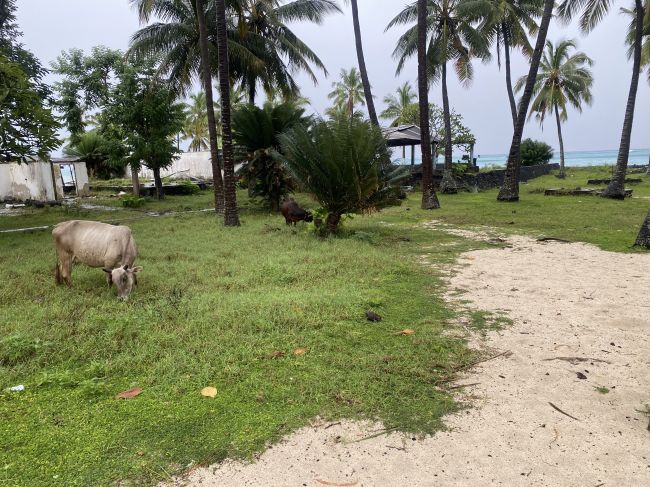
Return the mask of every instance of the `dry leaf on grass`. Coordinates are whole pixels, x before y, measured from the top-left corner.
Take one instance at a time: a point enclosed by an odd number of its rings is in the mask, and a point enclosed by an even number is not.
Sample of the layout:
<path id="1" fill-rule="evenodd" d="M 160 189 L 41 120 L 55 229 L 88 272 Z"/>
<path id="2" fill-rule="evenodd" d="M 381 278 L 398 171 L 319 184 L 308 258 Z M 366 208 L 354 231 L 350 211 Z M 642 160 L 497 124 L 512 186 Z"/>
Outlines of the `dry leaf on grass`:
<path id="1" fill-rule="evenodd" d="M 304 348 L 298 348 L 294 350 L 293 354 L 296 356 L 301 356 L 306 354 L 308 350 Z"/>
<path id="2" fill-rule="evenodd" d="M 209 397 L 212 398 L 216 397 L 217 393 L 217 389 L 214 387 L 206 387 L 201 390 L 201 395 L 205 397 Z"/>
<path id="3" fill-rule="evenodd" d="M 323 485 L 333 486 L 340 487 L 350 487 L 358 485 L 358 481 L 346 482 L 336 482 L 318 479 L 315 481 Z"/>
<path id="4" fill-rule="evenodd" d="M 397 335 L 411 335 L 415 333 L 415 331 L 411 329 L 405 329 L 394 334 Z"/>
<path id="5" fill-rule="evenodd" d="M 285 352 L 281 351 L 275 351 L 267 355 L 267 358 L 271 359 L 278 358 L 285 356 Z"/>
<path id="6" fill-rule="evenodd" d="M 143 389 L 136 387 L 119 393 L 114 397 L 117 399 L 129 399 L 137 396 L 141 394 Z"/>

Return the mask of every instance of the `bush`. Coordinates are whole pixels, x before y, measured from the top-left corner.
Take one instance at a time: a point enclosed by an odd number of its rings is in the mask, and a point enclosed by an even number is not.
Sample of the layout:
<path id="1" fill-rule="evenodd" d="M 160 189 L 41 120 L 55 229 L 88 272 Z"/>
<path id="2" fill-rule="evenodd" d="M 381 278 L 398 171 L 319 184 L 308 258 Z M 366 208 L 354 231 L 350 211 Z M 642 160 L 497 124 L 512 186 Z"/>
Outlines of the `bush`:
<path id="1" fill-rule="evenodd" d="M 285 155 L 287 166 L 292 175 L 304 189 L 311 193 L 328 214 L 323 223 L 325 232 L 331 233 L 337 231 L 339 223 L 346 214 L 372 211 L 391 204 L 399 204 L 400 183 L 408 174 L 401 168 L 396 168 L 391 165 L 384 138 L 380 130 L 366 121 L 355 118 L 351 119 L 344 115 L 329 121 L 317 120 L 310 129 L 300 125 L 294 127 L 280 136 L 282 151 Z"/>
<path id="2" fill-rule="evenodd" d="M 182 191 L 182 194 L 189 195 L 193 195 L 201 193 L 201 188 L 197 185 L 188 180 L 181 180 L 176 182 L 180 187 Z"/>
<path id="3" fill-rule="evenodd" d="M 144 206 L 148 200 L 146 198 L 131 196 L 126 196 L 122 198 L 122 206 L 129 208 L 138 208 Z"/>
<path id="4" fill-rule="evenodd" d="M 527 166 L 546 164 L 552 159 L 554 153 L 552 147 L 545 143 L 545 142 L 533 140 L 529 138 L 523 141 L 521 145 L 521 153 L 522 165 Z"/>

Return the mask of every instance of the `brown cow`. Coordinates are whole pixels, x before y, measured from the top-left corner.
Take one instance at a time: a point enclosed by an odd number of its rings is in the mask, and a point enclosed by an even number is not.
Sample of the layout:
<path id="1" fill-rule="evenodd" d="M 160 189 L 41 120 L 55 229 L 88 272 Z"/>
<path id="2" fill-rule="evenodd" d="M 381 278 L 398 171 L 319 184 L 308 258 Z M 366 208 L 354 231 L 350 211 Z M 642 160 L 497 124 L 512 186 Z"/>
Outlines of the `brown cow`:
<path id="1" fill-rule="evenodd" d="M 116 284 L 118 299 L 127 299 L 137 281 L 136 274 L 141 271 L 141 267 L 132 267 L 137 255 L 137 250 L 130 228 L 123 226 L 116 226 L 93 221 L 72 220 L 60 223 L 55 226 L 52 235 L 54 240 L 58 258 L 55 275 L 57 284 L 65 283 L 70 287 L 72 283 L 71 279 L 72 265 L 79 262 L 83 263 L 91 267 L 102 267 L 107 274 L 107 282 L 109 286 Z"/>
<path id="2" fill-rule="evenodd" d="M 293 199 L 289 199 L 283 201 L 280 208 L 281 212 L 285 219 L 287 225 L 293 224 L 294 226 L 297 222 L 301 221 L 310 222 L 314 220 L 311 213 L 299 207 L 299 205 Z"/>

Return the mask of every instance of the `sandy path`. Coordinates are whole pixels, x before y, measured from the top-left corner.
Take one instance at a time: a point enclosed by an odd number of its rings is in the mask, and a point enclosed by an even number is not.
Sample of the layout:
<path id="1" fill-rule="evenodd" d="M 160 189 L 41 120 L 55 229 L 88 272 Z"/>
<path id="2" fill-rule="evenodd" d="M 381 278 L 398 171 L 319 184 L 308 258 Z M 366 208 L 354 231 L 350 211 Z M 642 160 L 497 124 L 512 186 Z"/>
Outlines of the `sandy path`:
<path id="1" fill-rule="evenodd" d="M 650 486 L 650 434 L 647 417 L 637 411 L 650 401 L 650 255 L 612 254 L 584 244 L 542 243 L 523 237 L 508 238 L 511 248 L 482 250 L 464 254 L 450 282 L 450 289 L 463 288 L 472 308 L 507 313 L 515 325 L 490 336 L 482 345 L 513 353 L 481 364 L 457 383 L 481 383 L 466 390 L 462 399 L 472 398 L 476 407 L 446 420 L 450 430 L 420 440 L 395 433 L 352 443 L 381 429 L 381 425 L 347 422 L 327 428 L 324 424 L 302 429 L 263 453 L 254 464 L 230 462 L 195 471 L 175 485 L 228 486 L 272 486 L 293 487 L 331 485 L 384 486 L 572 486 L 591 487 Z M 578 419 L 571 419 L 552 408 L 549 402 Z M 609 387 L 608 395 L 596 391 L 595 386 Z M 587 359 L 581 363 L 568 357 Z M 578 371 L 588 378 L 578 379 Z"/>

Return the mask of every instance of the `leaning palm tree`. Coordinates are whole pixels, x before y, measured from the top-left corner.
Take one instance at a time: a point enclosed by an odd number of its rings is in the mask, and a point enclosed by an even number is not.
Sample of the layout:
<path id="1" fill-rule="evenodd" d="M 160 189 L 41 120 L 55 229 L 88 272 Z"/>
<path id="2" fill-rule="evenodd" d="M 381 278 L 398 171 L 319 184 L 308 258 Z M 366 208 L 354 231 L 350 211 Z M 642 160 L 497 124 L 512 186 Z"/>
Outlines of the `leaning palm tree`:
<path id="1" fill-rule="evenodd" d="M 385 110 L 380 114 L 380 118 L 391 120 L 390 124 L 392 128 L 412 122 L 412 116 L 414 112 L 413 107 L 414 103 L 417 99 L 417 95 L 408 81 L 396 89 L 396 95 L 391 94 L 384 97 L 384 102 L 387 106 Z M 405 146 L 402 149 L 402 159 L 406 159 Z"/>
<path id="2" fill-rule="evenodd" d="M 221 106 L 224 182 L 224 226 L 240 226 L 237 207 L 234 168 L 234 159 L 232 138 L 231 121 L 229 58 L 227 35 L 228 37 L 227 26 L 225 0 L 216 0 L 216 21 L 218 56 L 219 79 Z"/>
<path id="3" fill-rule="evenodd" d="M 349 71 L 342 69 L 340 73 L 340 80 L 336 82 L 332 83 L 333 90 L 328 94 L 328 98 L 333 100 L 334 106 L 344 108 L 351 118 L 355 112 L 356 105 L 365 105 L 365 100 L 362 81 L 358 70 L 353 67 Z"/>
<path id="4" fill-rule="evenodd" d="M 417 42 L 418 64 L 418 80 L 421 138 L 422 160 L 422 170 L 423 174 L 422 185 L 422 203 L 421 205 L 423 209 L 434 209 L 441 208 L 433 185 L 433 157 L 431 149 L 431 140 L 429 124 L 428 82 L 427 55 L 427 28 L 428 24 L 427 20 L 427 0 L 418 0 L 417 7 Z"/>
<path id="5" fill-rule="evenodd" d="M 510 58 L 512 50 L 519 48 L 526 57 L 530 58 L 534 51 L 527 36 L 536 34 L 537 28 L 536 18 L 541 14 L 543 0 L 477 0 L 465 3 L 468 16 L 478 15 L 477 19 L 480 23 L 479 29 L 496 45 L 497 63 L 500 70 L 501 66 L 501 56 L 502 50 L 505 67 L 506 88 L 514 127 L 517 117 L 517 107 L 514 95 L 511 73 L 511 62 Z"/>
<path id="6" fill-rule="evenodd" d="M 356 49 L 360 73 L 362 81 L 366 103 L 370 120 L 375 126 L 379 126 L 379 123 L 376 112 L 367 70 L 363 50 L 358 9 L 357 0 L 350 0 L 353 17 L 353 24 L 355 36 Z"/>
<path id="7" fill-rule="evenodd" d="M 519 174 L 521 162 L 521 143 L 528 110 L 532 96 L 533 90 L 541 59 L 555 2 L 554 0 L 544 0 L 544 8 L 541 18 L 534 51 L 531 58 L 529 71 L 517 113 L 517 119 L 508 156 L 504 182 L 497 196 L 497 201 L 519 201 Z"/>
<path id="8" fill-rule="evenodd" d="M 542 126 L 547 114 L 555 114 L 560 150 L 560 170 L 559 177 L 564 178 L 565 174 L 564 146 L 561 127 L 562 121 L 567 121 L 567 104 L 581 112 L 583 102 L 590 106 L 592 102 L 591 88 L 593 84 L 593 76 L 589 67 L 593 65 L 592 59 L 582 52 L 571 53 L 571 50 L 576 48 L 576 42 L 572 40 L 562 40 L 556 45 L 548 41 L 533 90 L 534 98 L 531 105 L 529 119 L 534 113 Z M 523 76 L 518 81 L 515 87 L 515 91 L 520 91 L 526 85 L 527 77 Z"/>
<path id="9" fill-rule="evenodd" d="M 427 28 L 432 34 L 428 47 L 427 56 L 428 68 L 427 72 L 431 80 L 441 80 L 445 128 L 445 163 L 442 181 L 440 185 L 440 191 L 446 193 L 456 193 L 457 187 L 452 172 L 451 114 L 447 86 L 447 63 L 453 62 L 458 77 L 466 86 L 471 81 L 473 74 L 472 59 L 476 57 L 487 61 L 490 57 L 488 40 L 475 25 L 476 13 L 468 9 L 468 0 L 430 0 L 426 2 L 427 12 Z M 408 29 L 399 39 L 393 54 L 399 60 L 397 72 L 401 72 L 407 59 L 418 51 L 418 30 L 417 25 Z M 407 6 L 389 24 L 386 29 L 414 22 L 418 17 L 418 2 Z"/>
<path id="10" fill-rule="evenodd" d="M 641 66 L 644 31 L 644 19 L 646 15 L 646 6 L 642 0 L 634 0 L 634 35 L 631 43 L 633 54 L 632 76 L 628 96 L 615 172 L 609 185 L 602 193 L 602 197 L 621 199 L 625 198 L 625 190 L 624 186 L 628 163 L 637 92 Z M 610 0 L 564 0 L 557 10 L 561 19 L 568 21 L 581 11 L 580 25 L 583 32 L 589 32 L 597 25 L 608 12 L 614 2 Z M 650 10 L 646 20 L 650 20 Z"/>

